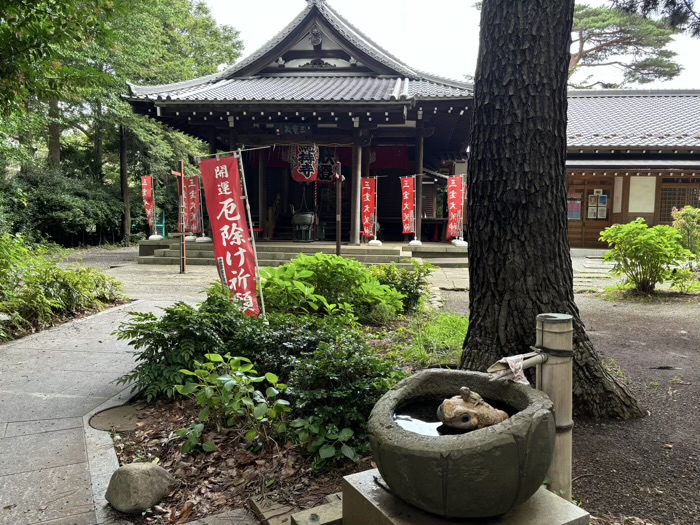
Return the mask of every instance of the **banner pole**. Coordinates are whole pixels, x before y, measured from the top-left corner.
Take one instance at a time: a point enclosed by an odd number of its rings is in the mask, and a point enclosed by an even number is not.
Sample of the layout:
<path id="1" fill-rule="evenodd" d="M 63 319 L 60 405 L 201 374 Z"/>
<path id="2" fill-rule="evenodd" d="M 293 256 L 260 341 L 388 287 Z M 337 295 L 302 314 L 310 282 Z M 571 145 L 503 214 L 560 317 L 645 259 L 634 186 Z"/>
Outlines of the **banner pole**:
<path id="1" fill-rule="evenodd" d="M 179 180 L 180 198 L 180 234 L 180 274 L 186 274 L 186 251 L 185 228 L 185 212 L 184 205 L 185 199 L 184 195 L 185 191 L 184 180 L 185 175 L 184 170 L 184 160 L 180 160 L 180 176 Z"/>
<path id="2" fill-rule="evenodd" d="M 374 214 L 373 235 L 373 239 L 367 243 L 368 245 L 375 246 L 382 246 L 383 243 L 377 238 L 378 211 L 378 176 L 373 177 L 375 182 L 374 185 L 375 194 L 374 195 Z"/>
<path id="3" fill-rule="evenodd" d="M 412 218 L 414 234 L 414 240 L 409 242 L 409 246 L 421 246 L 422 244 L 419 238 L 419 234 L 416 230 L 416 226 L 417 222 L 416 219 L 417 201 L 417 197 L 416 184 L 418 180 L 416 174 L 412 175 L 414 185 L 413 183 L 414 189 L 413 195 L 414 203 L 414 209 L 412 214 Z"/>
<path id="4" fill-rule="evenodd" d="M 246 211 L 250 237 L 249 239 L 252 245 L 253 249 L 256 272 L 256 276 L 255 279 L 260 291 L 260 299 L 261 313 L 264 321 L 266 318 L 266 312 L 260 271 L 255 240 L 255 236 L 253 232 L 252 224 L 252 218 L 248 195 L 245 173 L 242 158 L 242 150 L 239 149 L 233 154 L 237 157 L 240 171 L 243 191 L 243 197 L 245 201 Z"/>

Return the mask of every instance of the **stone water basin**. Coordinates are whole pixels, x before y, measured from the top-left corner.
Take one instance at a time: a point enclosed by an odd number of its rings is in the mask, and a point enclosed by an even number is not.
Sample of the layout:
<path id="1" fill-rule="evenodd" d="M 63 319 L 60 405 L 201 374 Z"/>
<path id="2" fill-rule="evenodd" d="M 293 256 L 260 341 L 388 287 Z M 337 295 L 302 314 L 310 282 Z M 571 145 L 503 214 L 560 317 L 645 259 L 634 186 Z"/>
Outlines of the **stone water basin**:
<path id="1" fill-rule="evenodd" d="M 380 474 L 394 495 L 423 510 L 448 518 L 482 518 L 502 515 L 529 499 L 539 488 L 544 480 L 552 458 L 555 432 L 555 425 L 551 402 L 545 394 L 528 386 L 490 380 L 490 375 L 476 372 L 430 369 L 411 376 L 398 384 L 376 403 L 369 420 L 370 440 Z M 494 426 L 461 434 L 442 433 L 436 418 L 431 423 L 429 408 L 426 418 L 406 417 L 406 407 L 426 406 L 432 402 L 435 412 L 440 400 L 457 395 L 461 386 L 466 386 L 510 414 L 509 419 Z"/>

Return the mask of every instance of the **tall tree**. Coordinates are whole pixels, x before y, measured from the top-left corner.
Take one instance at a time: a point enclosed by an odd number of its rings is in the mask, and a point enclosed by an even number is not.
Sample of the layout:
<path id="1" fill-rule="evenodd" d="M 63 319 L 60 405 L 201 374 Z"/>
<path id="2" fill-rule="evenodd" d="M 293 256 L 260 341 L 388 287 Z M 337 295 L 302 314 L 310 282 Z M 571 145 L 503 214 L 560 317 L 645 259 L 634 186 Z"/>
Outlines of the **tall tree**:
<path id="1" fill-rule="evenodd" d="M 525 353 L 535 341 L 535 319 L 537 314 L 548 312 L 570 313 L 574 318 L 575 335 L 574 398 L 576 413 L 590 416 L 630 418 L 642 415 L 640 408 L 630 393 L 605 370 L 588 337 L 574 301 L 572 267 L 567 232 L 565 165 L 566 152 L 567 84 L 574 0 L 487 0 L 483 2 L 479 56 L 475 79 L 474 114 L 468 175 L 470 304 L 470 323 L 460 364 L 461 368 L 483 370 L 503 356 Z"/>
<path id="2" fill-rule="evenodd" d="M 104 18 L 111 12 L 111 2 L 107 0 L 82 0 L 78 1 L 48 0 L 0 0 L 0 93 L 0 107 L 6 111 L 21 109 L 26 101 L 36 97 L 47 99 L 56 94 L 58 87 L 57 80 L 62 66 L 61 59 L 66 52 L 83 48 L 101 32 Z"/>
<path id="3" fill-rule="evenodd" d="M 669 80 L 677 76 L 683 68 L 673 60 L 676 53 L 666 48 L 676 31 L 668 26 L 666 22 L 645 18 L 636 13 L 632 13 L 619 9 L 581 5 L 576 5 L 573 26 L 573 42 L 569 67 L 569 78 L 576 73 L 587 73 L 603 66 L 613 66 L 623 73 L 621 84 L 634 83 L 646 83 L 658 80 Z M 596 84 L 605 84 L 591 75 L 577 83 L 581 87 L 590 87 Z"/>
<path id="4" fill-rule="evenodd" d="M 618 7 L 622 8 L 631 12 L 637 12 L 646 17 L 654 14 L 659 15 L 665 18 L 671 26 L 687 32 L 689 34 L 694 37 L 700 38 L 700 9 L 696 8 L 696 0 L 612 0 L 613 4 Z"/>

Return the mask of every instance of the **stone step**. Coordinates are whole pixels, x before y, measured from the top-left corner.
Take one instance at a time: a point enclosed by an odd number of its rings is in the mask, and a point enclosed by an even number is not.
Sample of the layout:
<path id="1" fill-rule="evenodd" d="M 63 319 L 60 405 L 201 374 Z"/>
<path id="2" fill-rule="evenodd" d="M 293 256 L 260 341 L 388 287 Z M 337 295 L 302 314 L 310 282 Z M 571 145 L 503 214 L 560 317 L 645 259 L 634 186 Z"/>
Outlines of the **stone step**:
<path id="1" fill-rule="evenodd" d="M 282 244 L 276 243 L 256 242 L 256 250 L 258 254 L 265 253 L 273 253 L 278 252 L 299 254 L 297 253 L 313 254 L 318 253 L 335 254 L 335 244 L 304 243 L 288 243 Z M 399 256 L 403 254 L 402 248 L 378 247 L 347 245 L 343 245 L 341 249 L 343 254 L 386 255 L 395 256 Z M 192 251 L 213 253 L 214 247 L 212 243 L 188 243 L 186 249 L 188 254 Z M 154 251 L 154 255 L 163 255 L 172 256 L 172 253 L 165 254 L 164 251 L 180 253 L 179 244 L 172 244 L 167 248 L 158 249 Z"/>
<path id="2" fill-rule="evenodd" d="M 401 262 L 402 257 L 398 254 L 385 255 L 377 254 L 347 253 L 342 255 L 347 258 L 352 258 L 365 263 L 382 263 Z M 272 260 L 277 261 L 288 262 L 295 258 L 298 254 L 289 252 L 258 252 L 258 259 Z M 214 252 L 205 252 L 197 250 L 187 250 L 187 259 L 214 258 Z M 159 250 L 153 255 L 156 257 L 179 258 L 180 254 L 179 250 Z"/>
<path id="3" fill-rule="evenodd" d="M 180 257 L 164 257 L 144 256 L 140 256 L 136 259 L 138 264 L 165 265 L 180 265 Z M 208 266 L 215 266 L 215 260 L 212 258 L 191 258 L 187 257 L 187 265 Z"/>
<path id="4" fill-rule="evenodd" d="M 163 256 L 159 257 L 149 256 L 139 256 L 137 259 L 138 264 L 165 265 L 180 265 L 180 257 L 169 257 Z M 413 268 L 412 264 L 406 262 L 402 259 L 389 261 L 383 260 L 360 261 L 369 266 L 395 263 L 400 268 Z M 208 266 L 215 266 L 215 258 L 193 258 L 187 257 L 187 265 Z M 282 265 L 290 261 L 283 260 L 259 259 L 258 263 L 260 267 L 268 266 L 275 267 Z"/>

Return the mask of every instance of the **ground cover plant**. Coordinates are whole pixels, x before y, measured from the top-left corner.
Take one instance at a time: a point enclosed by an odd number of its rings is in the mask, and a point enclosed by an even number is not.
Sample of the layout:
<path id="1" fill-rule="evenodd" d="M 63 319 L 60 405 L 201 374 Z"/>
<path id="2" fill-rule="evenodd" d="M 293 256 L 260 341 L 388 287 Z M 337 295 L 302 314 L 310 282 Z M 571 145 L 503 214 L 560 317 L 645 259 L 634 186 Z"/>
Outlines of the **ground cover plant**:
<path id="1" fill-rule="evenodd" d="M 21 236 L 6 234 L 0 237 L 0 341 L 12 339 L 52 325 L 58 322 L 80 314 L 97 311 L 110 304 L 114 304 L 125 300 L 118 282 L 91 268 L 73 267 L 63 268 L 48 253 L 48 249 L 39 245 L 30 245 Z"/>

